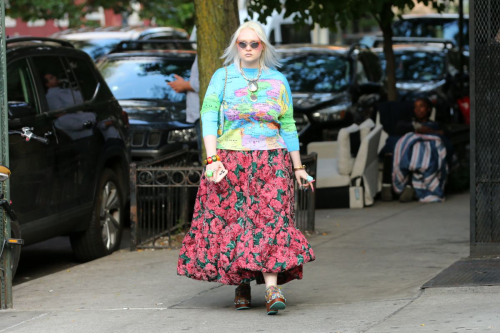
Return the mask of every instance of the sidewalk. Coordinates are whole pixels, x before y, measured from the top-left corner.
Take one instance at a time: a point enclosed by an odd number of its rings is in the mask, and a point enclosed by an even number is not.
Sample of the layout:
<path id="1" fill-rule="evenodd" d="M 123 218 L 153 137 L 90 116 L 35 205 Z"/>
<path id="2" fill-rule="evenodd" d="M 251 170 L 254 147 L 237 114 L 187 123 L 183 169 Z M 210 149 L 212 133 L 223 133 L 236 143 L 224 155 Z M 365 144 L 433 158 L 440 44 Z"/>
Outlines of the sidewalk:
<path id="1" fill-rule="evenodd" d="M 191 280 L 176 275 L 177 250 L 135 252 L 121 251 L 111 256 L 22 284 L 14 288 L 14 310 L 0 311 L 0 332 L 185 332 L 399 332 L 458 332 L 467 331 L 500 332 L 500 318 L 497 313 L 500 306 L 500 287 L 442 288 L 421 290 L 420 286 L 457 260 L 469 255 L 469 194 L 452 196 L 443 204 L 421 204 L 417 202 L 406 204 L 376 202 L 374 207 L 358 210 L 317 210 L 316 229 L 322 233 L 310 238 L 318 260 L 305 266 L 304 279 L 282 286 L 288 302 L 287 309 L 276 316 L 265 316 L 264 287 L 252 284 L 253 308 L 247 311 L 233 311 L 234 287 Z"/>

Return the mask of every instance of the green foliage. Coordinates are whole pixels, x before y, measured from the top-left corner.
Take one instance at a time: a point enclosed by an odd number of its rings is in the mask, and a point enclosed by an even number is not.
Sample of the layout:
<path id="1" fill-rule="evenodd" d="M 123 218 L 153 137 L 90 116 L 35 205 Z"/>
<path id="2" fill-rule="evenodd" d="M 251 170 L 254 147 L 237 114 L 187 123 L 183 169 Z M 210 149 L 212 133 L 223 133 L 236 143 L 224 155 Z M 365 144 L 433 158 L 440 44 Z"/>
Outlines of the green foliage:
<path id="1" fill-rule="evenodd" d="M 184 28 L 189 31 L 194 25 L 194 3 L 189 0 L 141 0 L 137 1 L 131 0 L 125 0 L 121 1 L 113 0 L 88 0 L 81 4 L 75 5 L 75 0 L 10 0 L 6 5 L 6 14 L 11 17 L 16 18 L 20 18 L 24 21 L 33 21 L 39 19 L 51 20 L 52 19 L 68 19 L 70 27 L 78 27 L 82 25 L 91 26 L 92 22 L 85 22 L 84 18 L 86 14 L 94 12 L 100 7 L 107 9 L 111 9 L 116 13 L 132 13 L 132 3 L 136 2 L 141 4 L 142 8 L 139 14 L 142 19 L 155 19 L 158 26 L 171 26 Z"/>
<path id="2" fill-rule="evenodd" d="M 267 16 L 271 15 L 274 10 L 280 11 L 285 8 L 285 17 L 289 16 L 293 13 L 299 13 L 294 18 L 295 22 L 300 25 L 305 25 L 309 19 L 323 27 L 328 28 L 335 32 L 338 23 L 343 28 L 351 21 L 355 19 L 361 19 L 367 15 L 373 15 L 380 24 L 390 24 L 395 16 L 391 10 L 392 15 L 384 12 L 389 5 L 396 9 L 402 11 L 408 8 L 411 9 L 415 6 L 414 0 L 285 0 L 282 5 L 281 0 L 250 0 L 248 8 L 249 14 L 260 13 L 259 20 L 264 23 Z M 431 5 L 435 9 L 439 12 L 445 10 L 445 4 L 438 0 L 417 0 L 418 3 L 422 3 L 427 6 Z"/>
<path id="3" fill-rule="evenodd" d="M 140 15 L 142 18 L 147 19 L 155 18 L 156 24 L 159 26 L 164 26 L 179 27 L 184 29 L 189 32 L 194 26 L 194 2 L 190 0 L 173 0 L 167 1 L 150 0 L 148 1 L 142 1 L 143 6 Z"/>

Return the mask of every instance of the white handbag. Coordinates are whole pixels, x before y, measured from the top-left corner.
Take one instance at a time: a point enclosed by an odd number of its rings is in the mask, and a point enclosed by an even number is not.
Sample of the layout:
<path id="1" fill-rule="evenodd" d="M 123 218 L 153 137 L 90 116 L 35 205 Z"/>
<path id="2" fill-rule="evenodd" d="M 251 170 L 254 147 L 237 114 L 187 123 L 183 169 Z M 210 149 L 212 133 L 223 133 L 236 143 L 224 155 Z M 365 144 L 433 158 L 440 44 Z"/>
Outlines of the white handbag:
<path id="1" fill-rule="evenodd" d="M 349 200 L 350 208 L 363 208 L 364 206 L 364 191 L 362 181 L 362 177 L 360 176 L 351 180 L 351 185 L 349 188 Z"/>

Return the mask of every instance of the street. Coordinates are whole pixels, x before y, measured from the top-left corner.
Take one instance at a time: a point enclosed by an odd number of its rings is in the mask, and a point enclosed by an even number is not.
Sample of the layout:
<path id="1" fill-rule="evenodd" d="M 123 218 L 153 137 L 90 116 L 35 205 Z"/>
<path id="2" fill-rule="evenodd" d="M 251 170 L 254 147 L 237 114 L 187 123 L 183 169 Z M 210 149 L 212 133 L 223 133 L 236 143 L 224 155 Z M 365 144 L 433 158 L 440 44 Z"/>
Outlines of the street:
<path id="1" fill-rule="evenodd" d="M 22 248 L 21 258 L 16 275 L 13 280 L 13 285 L 17 285 L 48 275 L 61 271 L 69 269 L 82 263 L 75 259 L 70 243 L 69 237 L 58 237 L 39 243 L 28 246 Z M 125 228 L 123 233 L 120 249 L 128 249 L 130 246 L 130 228 Z"/>

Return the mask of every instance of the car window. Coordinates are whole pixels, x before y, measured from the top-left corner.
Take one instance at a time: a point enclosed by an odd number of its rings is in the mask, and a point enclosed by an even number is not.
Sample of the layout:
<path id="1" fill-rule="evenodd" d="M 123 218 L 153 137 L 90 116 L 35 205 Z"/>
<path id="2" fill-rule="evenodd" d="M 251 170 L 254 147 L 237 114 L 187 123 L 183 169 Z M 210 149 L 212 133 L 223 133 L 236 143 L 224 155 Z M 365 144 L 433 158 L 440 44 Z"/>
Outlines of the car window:
<path id="1" fill-rule="evenodd" d="M 9 64 L 7 70 L 7 96 L 8 102 L 23 102 L 31 106 L 34 112 L 39 113 L 39 107 L 36 98 L 34 82 L 26 59 L 21 59 Z"/>
<path id="2" fill-rule="evenodd" d="M 46 99 L 49 111 L 72 107 L 83 103 L 83 98 L 78 86 L 75 84 L 74 80 L 70 80 L 68 76 L 68 70 L 71 75 L 71 70 L 65 67 L 60 57 L 54 56 L 38 56 L 32 58 L 38 74 L 44 87 L 44 96 Z"/>
<path id="3" fill-rule="evenodd" d="M 76 82 L 72 85 L 76 87 L 81 87 L 81 88 L 85 101 L 91 100 L 95 93 L 98 82 L 94 74 L 95 68 L 94 64 L 81 58 L 73 57 L 68 57 L 67 59 L 70 67 L 73 73 L 76 78 Z M 68 77 L 72 78 L 72 74 Z"/>
<path id="4" fill-rule="evenodd" d="M 99 69 L 115 97 L 117 100 L 138 99 L 164 99 L 173 102 L 180 102 L 185 101 L 186 94 L 176 92 L 166 83 L 175 80 L 174 74 L 182 77 L 186 80 L 189 80 L 193 59 L 150 59 L 131 58 L 129 59 L 109 59 L 99 64 Z"/>
<path id="5" fill-rule="evenodd" d="M 349 83 L 350 77 L 349 63 L 347 59 L 339 55 L 327 54 L 284 54 L 280 60 L 281 64 L 280 71 L 284 74 L 288 81 L 292 92 L 334 92 L 344 90 Z"/>
<path id="6" fill-rule="evenodd" d="M 409 52 L 401 52 L 395 53 L 395 57 L 396 81 L 411 81 L 422 82 L 442 79 L 445 75 L 445 56 L 443 53 L 435 52 L 426 52 L 413 51 Z M 385 71 L 386 62 L 383 53 L 380 53 L 382 67 Z"/>
<path id="7" fill-rule="evenodd" d="M 419 37 L 440 38 L 451 39 L 458 43 L 458 38 L 459 28 L 457 19 L 437 19 L 424 18 L 420 19 L 412 19 L 396 21 L 393 26 L 394 36 L 401 37 Z M 463 39 L 465 45 L 469 44 L 468 36 L 469 32 L 469 19 L 464 20 L 463 34 L 464 38 Z"/>
<path id="8" fill-rule="evenodd" d="M 95 60 L 101 56 L 107 54 L 116 47 L 116 46 L 122 39 L 110 38 L 101 38 L 103 39 L 83 40 L 69 40 L 76 48 L 81 50 L 87 53 L 91 58 Z"/>

